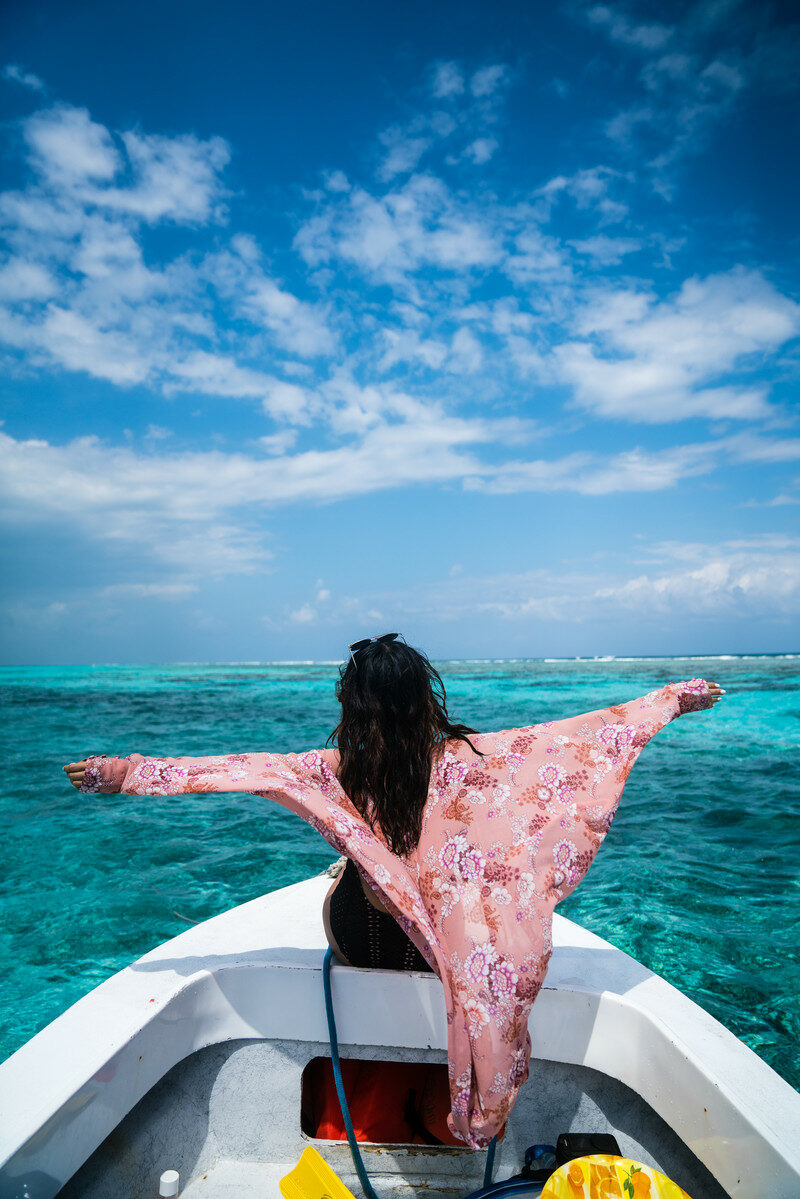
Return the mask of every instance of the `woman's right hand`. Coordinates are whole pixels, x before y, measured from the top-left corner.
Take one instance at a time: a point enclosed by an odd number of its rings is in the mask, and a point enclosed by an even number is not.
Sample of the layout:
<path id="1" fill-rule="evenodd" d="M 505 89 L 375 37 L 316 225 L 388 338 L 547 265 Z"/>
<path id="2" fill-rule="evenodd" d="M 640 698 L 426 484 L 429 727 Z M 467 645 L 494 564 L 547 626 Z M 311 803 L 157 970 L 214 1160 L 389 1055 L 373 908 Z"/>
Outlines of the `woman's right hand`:
<path id="1" fill-rule="evenodd" d="M 714 706 L 726 692 L 716 683 L 700 678 L 693 678 L 669 687 L 678 698 L 679 710 L 681 714 L 706 710 Z"/>
<path id="2" fill-rule="evenodd" d="M 67 775 L 69 781 L 76 789 L 80 790 L 84 779 L 89 758 L 107 756 L 101 753 L 90 752 L 86 754 L 84 758 L 79 761 L 65 765 L 62 768 Z"/>
<path id="3" fill-rule="evenodd" d="M 76 789 L 80 790 L 85 774 L 88 759 L 84 759 L 78 762 L 65 765 L 62 768 L 67 775 L 69 781 Z"/>

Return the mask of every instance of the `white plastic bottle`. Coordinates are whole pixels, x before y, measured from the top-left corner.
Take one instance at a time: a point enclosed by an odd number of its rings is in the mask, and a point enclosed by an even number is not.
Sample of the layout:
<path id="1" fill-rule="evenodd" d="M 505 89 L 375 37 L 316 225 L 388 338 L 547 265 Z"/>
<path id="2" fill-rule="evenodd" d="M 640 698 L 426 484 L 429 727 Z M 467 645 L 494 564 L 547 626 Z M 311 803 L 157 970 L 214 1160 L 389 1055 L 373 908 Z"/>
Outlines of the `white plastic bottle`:
<path id="1" fill-rule="evenodd" d="M 177 1170 L 168 1170 L 161 1174 L 158 1195 L 161 1197 L 173 1197 L 178 1196 L 179 1192 L 180 1175 Z"/>

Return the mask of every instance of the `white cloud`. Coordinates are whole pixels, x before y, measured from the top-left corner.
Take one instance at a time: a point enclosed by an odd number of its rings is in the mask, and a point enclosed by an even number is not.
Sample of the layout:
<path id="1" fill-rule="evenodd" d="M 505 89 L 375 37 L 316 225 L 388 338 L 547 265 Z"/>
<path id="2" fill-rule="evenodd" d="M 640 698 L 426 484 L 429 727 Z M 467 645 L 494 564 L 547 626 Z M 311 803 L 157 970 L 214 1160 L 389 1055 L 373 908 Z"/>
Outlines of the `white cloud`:
<path id="1" fill-rule="evenodd" d="M 168 137 L 125 130 L 117 139 L 84 110 L 57 103 L 21 122 L 34 179 L 23 189 L 0 196 L 0 219 L 11 253 L 0 270 L 0 340 L 26 355 L 35 365 L 85 373 L 124 388 L 143 383 L 169 394 L 188 387 L 206 394 L 258 400 L 275 419 L 306 420 L 307 397 L 303 389 L 273 371 L 241 361 L 236 351 L 264 360 L 284 351 L 301 358 L 331 353 L 337 344 L 321 307 L 300 300 L 265 271 L 253 238 L 233 236 L 229 246 L 198 261 L 187 254 L 154 267 L 145 261 L 143 225 L 157 223 L 205 224 L 223 217 L 221 173 L 229 157 L 228 147 L 220 138 Z M 218 350 L 221 334 L 213 314 L 213 302 L 228 310 L 227 351 Z M 254 343 L 254 329 L 263 335 Z"/>
<path id="2" fill-rule="evenodd" d="M 659 91 L 668 79 L 672 84 L 684 83 L 697 68 L 697 60 L 695 56 L 687 53 L 669 53 L 649 62 L 642 70 L 642 80 L 646 88 L 651 91 Z"/>
<path id="3" fill-rule="evenodd" d="M 769 413 L 763 384 L 751 385 L 726 382 L 726 375 L 760 361 L 800 332 L 800 306 L 778 292 L 760 273 L 739 268 L 723 274 L 685 281 L 677 295 L 661 302 L 640 293 L 601 291 L 578 315 L 577 331 L 592 340 L 566 342 L 554 350 L 558 378 L 572 386 L 576 403 L 602 417 L 648 422 L 674 421 L 694 416 L 754 419 Z"/>
<path id="4" fill-rule="evenodd" d="M 440 99 L 458 95 L 464 92 L 465 84 L 463 75 L 457 64 L 453 62 L 441 62 L 435 66 L 432 87 L 432 91 L 435 98 Z"/>
<path id="5" fill-rule="evenodd" d="M 27 344 L 44 349 L 53 360 L 70 370 L 86 372 L 119 385 L 131 385 L 145 381 L 149 373 L 147 361 L 142 359 L 135 341 L 124 331 L 100 329 L 82 314 L 50 304 L 38 326 L 31 325 L 28 329 L 29 339 Z"/>
<path id="6" fill-rule="evenodd" d="M 169 601 L 181 600 L 194 593 L 198 590 L 197 584 L 184 582 L 164 583 L 145 583 L 128 582 L 109 585 L 101 589 L 99 593 L 102 597 L 115 598 L 151 598 Z"/>
<path id="7" fill-rule="evenodd" d="M 646 126 L 655 121 L 657 112 L 656 108 L 648 104 L 636 104 L 617 113 L 605 123 L 605 129 L 606 135 L 621 148 L 632 149 L 640 126 Z"/>
<path id="8" fill-rule="evenodd" d="M 469 421 L 447 416 L 433 408 L 417 412 L 414 423 L 377 420 L 358 441 L 328 450 L 310 450 L 275 458 L 214 450 L 140 454 L 131 448 L 105 445 L 96 436 L 80 437 L 60 447 L 41 439 L 18 441 L 0 431 L 0 487 L 9 523 L 23 524 L 73 522 L 92 540 L 133 544 L 171 565 L 223 574 L 251 570 L 267 558 L 260 533 L 249 526 L 252 518 L 270 506 L 298 501 L 329 501 L 391 488 L 463 478 L 479 466 L 471 450 L 508 433 L 508 425 L 498 421 Z"/>
<path id="9" fill-rule="evenodd" d="M 686 615 L 755 617 L 793 615 L 800 613 L 800 538 L 794 539 L 764 535 L 745 541 L 727 541 L 718 546 L 698 543 L 679 546 L 676 556 L 689 560 L 689 565 L 654 573 L 643 574 L 619 584 L 599 588 L 593 598 L 601 605 L 608 605 L 621 612 L 630 611 L 655 615 L 673 612 L 678 605 Z"/>
<path id="10" fill-rule="evenodd" d="M 297 436 L 297 428 L 281 429 L 278 433 L 258 437 L 257 444 L 268 454 L 279 456 L 285 454 L 295 443 Z"/>
<path id="11" fill-rule="evenodd" d="M 359 597 L 363 607 L 374 602 L 389 612 L 402 612 L 405 619 L 450 622 L 474 618 L 477 613 L 520 624 L 593 624 L 635 619 L 639 628 L 655 622 L 661 630 L 672 621 L 675 628 L 692 620 L 716 621 L 720 618 L 783 622 L 800 614 L 800 540 L 766 535 L 743 541 L 728 540 L 717 543 L 663 543 L 652 547 L 653 560 L 645 571 L 584 569 L 580 570 L 541 568 L 519 573 L 481 575 L 458 573 L 431 584 L 412 585 L 397 594 L 375 593 Z"/>
<path id="12" fill-rule="evenodd" d="M 140 454 L 130 448 L 106 446 L 95 436 L 76 438 L 62 446 L 40 439 L 17 441 L 0 432 L 0 493 L 3 497 L 7 524 L 25 527 L 43 523 L 59 527 L 65 523 L 78 528 L 89 540 L 106 544 L 108 548 L 136 546 L 139 553 L 179 573 L 218 575 L 250 572 L 268 559 L 261 533 L 249 528 L 246 519 L 235 525 L 226 522 L 227 513 L 247 502 L 246 489 L 249 473 L 244 458 L 217 452 L 174 454 Z"/>
<path id="13" fill-rule="evenodd" d="M 213 137 L 205 141 L 188 134 L 178 136 L 144 135 L 128 130 L 122 136 L 134 177 L 134 184 L 128 188 L 115 188 L 93 195 L 95 202 L 138 216 L 149 222 L 168 220 L 189 223 L 202 223 L 221 216 L 220 200 L 224 194 L 219 177 L 230 158 L 229 148 L 221 137 Z"/>
<path id="14" fill-rule="evenodd" d="M 703 460 L 702 447 L 650 456 L 637 452 L 608 461 L 576 454 L 550 463 L 512 464 L 505 468 L 481 463 L 477 455 L 483 446 L 519 434 L 511 422 L 458 419 L 430 409 L 402 422 L 386 414 L 373 420 L 359 438 L 344 446 L 269 457 L 217 451 L 139 453 L 130 447 L 108 446 L 95 437 L 83 437 L 61 446 L 42 440 L 17 441 L 0 432 L 0 483 L 9 522 L 25 525 L 68 521 L 93 540 L 137 546 L 176 569 L 222 574 L 252 570 L 267 557 L 260 534 L 250 522 L 269 507 L 300 501 L 324 502 L 385 489 L 447 481 L 475 480 L 495 491 L 566 487 L 589 494 L 669 486 L 676 475 L 693 473 Z"/>
<path id="15" fill-rule="evenodd" d="M 40 92 L 44 90 L 45 86 L 43 82 L 39 77 L 16 64 L 7 64 L 2 71 L 2 77 L 9 81 L 14 82 L 33 91 Z"/>
<path id="16" fill-rule="evenodd" d="M 12 257 L 0 269 L 0 300 L 13 303 L 28 300 L 47 300 L 57 291 L 57 285 L 50 272 L 40 264 L 26 261 L 20 257 Z"/>
<path id="17" fill-rule="evenodd" d="M 388 181 L 400 174 L 407 174 L 416 168 L 421 158 L 432 142 L 430 138 L 409 136 L 405 130 L 393 129 L 380 134 L 380 138 L 387 151 L 378 170 L 378 177 L 383 181 Z"/>
<path id="18" fill-rule="evenodd" d="M 543 233 L 535 227 L 528 227 L 516 236 L 513 250 L 503 264 L 504 272 L 514 281 L 522 284 L 541 283 L 547 284 L 556 282 L 567 283 L 572 281 L 572 271 L 560 242 L 555 238 Z"/>
<path id="19" fill-rule="evenodd" d="M 331 592 L 318 581 L 315 595 L 313 600 L 303 604 L 296 609 L 290 611 L 288 617 L 293 623 L 302 624 L 309 624 L 318 621 L 330 613 L 326 613 L 325 609 L 331 597 Z M 319 608 L 323 609 L 322 614 Z"/>
<path id="20" fill-rule="evenodd" d="M 796 25 L 772 20 L 768 7 L 735 5 L 735 16 L 727 4 L 705 4 L 686 7 L 673 25 L 637 22 L 612 5 L 598 5 L 588 11 L 589 24 L 646 58 L 640 70 L 641 95 L 607 122 L 606 133 L 635 159 L 638 172 L 649 171 L 654 189 L 669 199 L 675 194 L 674 165 L 687 153 L 696 154 L 704 147 L 713 128 L 729 117 L 736 102 L 748 87 L 758 84 L 773 91 L 795 86 L 800 34 Z"/>
<path id="21" fill-rule="evenodd" d="M 578 451 L 549 460 L 486 462 L 478 455 L 491 444 L 519 441 L 526 432 L 514 421 L 463 420 L 431 407 L 422 409 L 407 397 L 377 391 L 373 394 L 349 396 L 349 404 L 361 403 L 362 419 L 358 435 L 343 446 L 281 454 L 280 447 L 268 445 L 269 455 L 213 450 L 140 453 L 131 447 L 107 445 L 91 435 L 58 446 L 40 438 L 19 441 L 0 431 L 0 489 L 9 522 L 19 525 L 70 522 L 93 540 L 135 545 L 172 566 L 221 574 L 251 570 L 268 557 L 252 520 L 274 506 L 300 502 L 325 502 L 392 488 L 454 481 L 497 493 L 568 490 L 587 495 L 660 490 L 674 486 L 680 479 L 707 472 L 723 462 L 750 462 L 768 454 L 773 461 L 800 459 L 800 439 L 731 437 L 655 451 L 638 448 L 609 456 L 598 452 Z M 352 428 L 359 427 L 353 412 L 345 418 Z M 405 420 L 396 414 L 406 406 Z"/>
<path id="22" fill-rule="evenodd" d="M 183 581 L 163 582 L 139 582 L 132 581 L 112 584 L 100 587 L 82 586 L 66 600 L 55 600 L 43 605 L 32 601 L 4 603 L 0 607 L 2 618 L 16 628 L 42 632 L 64 627 L 70 621 L 72 634 L 88 627 L 109 627 L 117 621 L 124 601 L 133 601 L 131 608 L 138 611 L 140 602 L 150 600 L 166 603 L 179 603 L 190 598 L 199 590 L 199 584 Z M 183 620 L 188 619 L 195 623 L 198 612 L 188 612 L 184 609 L 181 615 Z"/>
<path id="23" fill-rule="evenodd" d="M 487 164 L 500 145 L 493 131 L 499 116 L 502 86 L 511 77 L 507 65 L 491 64 L 472 73 L 467 91 L 463 69 L 455 62 L 438 62 L 433 69 L 431 88 L 435 99 L 449 102 L 414 114 L 402 125 L 393 125 L 377 135 L 380 148 L 375 176 L 387 189 L 376 194 L 358 186 L 331 189 L 328 174 L 326 192 L 318 195 L 320 210 L 301 225 L 293 244 L 310 267 L 332 264 L 356 268 L 376 281 L 409 287 L 409 275 L 428 269 L 456 272 L 493 265 L 500 258 L 501 229 L 480 215 L 480 205 L 470 203 L 467 194 L 450 188 L 432 169 L 419 168 L 424 155 L 427 163 L 438 152 L 445 166 L 458 167 L 467 162 L 477 167 Z"/>
<path id="24" fill-rule="evenodd" d="M 587 17 L 591 24 L 604 27 L 609 35 L 614 40 L 644 51 L 659 50 L 669 42 L 674 33 L 671 28 L 660 23 L 634 23 L 616 9 L 605 5 L 596 5 L 587 11 Z"/>
<path id="25" fill-rule="evenodd" d="M 459 374 L 477 374 L 483 366 L 483 353 L 481 344 L 476 336 L 465 326 L 456 331 L 452 340 L 450 354 L 447 365 L 449 370 Z"/>
<path id="26" fill-rule="evenodd" d="M 495 64 L 477 70 L 472 76 L 470 82 L 470 90 L 475 97 L 483 97 L 492 95 L 509 77 L 509 72 L 507 66 L 500 64 Z"/>
<path id="27" fill-rule="evenodd" d="M 578 254 L 591 258 L 593 262 L 601 266 L 614 265 L 620 262 L 624 256 L 636 252 L 642 248 L 642 242 L 638 239 L 623 237 L 610 237 L 603 235 L 596 235 L 582 240 L 571 240 L 567 242 Z"/>
<path id="28" fill-rule="evenodd" d="M 518 461 L 505 463 L 483 478 L 470 481 L 472 488 L 493 493 L 514 493 L 528 491 L 550 491 L 567 490 L 586 495 L 603 495 L 618 492 L 636 492 L 659 491 L 674 487 L 681 479 L 709 472 L 717 463 L 721 453 L 716 443 L 710 442 L 653 451 L 638 448 L 608 455 L 587 451 L 578 451 L 556 459 L 542 459 L 525 462 Z"/>
<path id="29" fill-rule="evenodd" d="M 317 306 L 301 300 L 266 274 L 261 264 L 261 252 L 254 239 L 240 235 L 233 238 L 230 250 L 207 256 L 203 269 L 204 274 L 213 281 L 220 294 L 230 302 L 235 310 L 254 324 L 268 330 L 277 345 L 301 357 L 311 357 L 330 353 L 335 349 L 336 340 L 327 323 L 324 311 Z"/>
<path id="30" fill-rule="evenodd" d="M 305 604 L 290 613 L 290 618 L 293 622 L 304 624 L 314 622 L 317 618 L 317 611 L 309 604 Z"/>
<path id="31" fill-rule="evenodd" d="M 674 487 L 684 479 L 708 474 L 726 464 L 769 463 L 786 463 L 800 460 L 800 437 L 772 437 L 750 431 L 706 441 L 650 450 L 639 447 L 611 454 L 592 451 L 576 451 L 558 458 L 507 461 L 465 481 L 470 489 L 502 494 L 532 491 L 571 491 L 586 495 L 601 495 L 622 492 L 628 493 L 666 490 Z"/>
<path id="32" fill-rule="evenodd" d="M 163 441 L 173 436 L 173 432 L 166 428 L 149 422 L 145 434 L 145 439 L 153 441 Z"/>
<path id="33" fill-rule="evenodd" d="M 448 346 L 444 341 L 433 338 L 423 338 L 413 329 L 398 330 L 385 326 L 381 331 L 386 347 L 378 360 L 377 367 L 382 372 L 390 371 L 397 363 L 422 363 L 429 369 L 440 370 L 448 356 Z"/>
<path id="34" fill-rule="evenodd" d="M 114 295 L 119 300 L 141 301 L 156 296 L 169 288 L 168 279 L 161 272 L 149 270 L 145 264 L 141 247 L 128 229 L 119 221 L 87 213 L 76 245 L 65 256 L 65 264 L 77 276 L 82 278 L 85 298 L 90 302 L 107 301 Z"/>
<path id="35" fill-rule="evenodd" d="M 481 137 L 469 144 L 464 151 L 463 157 L 469 159 L 476 165 L 482 165 L 489 161 L 498 148 L 498 143 L 496 139 L 492 137 Z"/>
<path id="36" fill-rule="evenodd" d="M 440 63 L 434 66 L 431 84 L 433 99 L 441 102 L 429 109 L 415 112 L 404 124 L 392 125 L 378 134 L 378 159 L 374 173 L 380 183 L 387 184 L 418 170 L 423 157 L 444 151 L 444 165 L 457 166 L 466 161 L 475 166 L 484 166 L 498 149 L 498 139 L 489 132 L 498 120 L 501 97 L 501 86 L 509 77 L 509 69 L 500 63 L 473 72 L 467 93 L 463 71 L 457 63 Z M 331 189 L 331 176 L 326 175 L 328 190 L 349 190 L 349 187 Z"/>
<path id="37" fill-rule="evenodd" d="M 325 180 L 325 185 L 330 191 L 337 192 L 347 192 L 350 188 L 350 183 L 345 173 L 339 169 L 328 172 L 323 172 L 323 176 Z"/>
<path id="38" fill-rule="evenodd" d="M 724 439 L 724 444 L 727 451 L 736 461 L 772 464 L 792 461 L 800 459 L 800 437 L 774 437 L 759 432 L 747 431 L 732 435 Z"/>
<path id="39" fill-rule="evenodd" d="M 669 198 L 672 186 L 664 178 L 665 171 L 686 152 L 695 152 L 703 146 L 712 127 L 727 115 L 745 83 L 744 77 L 735 66 L 714 60 L 696 74 L 690 75 L 687 85 L 678 90 L 683 93 L 679 103 L 665 120 L 663 109 L 654 123 L 661 119 L 672 134 L 671 141 L 652 161 L 651 165 L 661 182 L 660 190 Z M 666 87 L 672 89 L 671 80 Z"/>
<path id="40" fill-rule="evenodd" d="M 611 191 L 630 181 L 620 171 L 604 166 L 580 169 L 571 176 L 558 175 L 551 178 L 536 191 L 546 206 L 544 214 L 549 215 L 550 207 L 565 196 L 570 198 L 578 209 L 583 211 L 592 210 L 598 215 L 600 225 L 617 223 L 625 218 L 629 209 L 626 203 L 612 196 Z"/>
<path id="41" fill-rule="evenodd" d="M 233 398 L 251 398 L 261 400 L 265 412 L 276 419 L 301 424 L 308 423 L 308 396 L 303 388 L 293 383 L 280 380 L 263 372 L 240 366 L 224 356 L 197 350 L 180 361 L 171 363 L 169 369 L 170 380 L 163 385 L 167 393 L 179 390 Z"/>
<path id="42" fill-rule="evenodd" d="M 93 121 L 86 110 L 61 104 L 33 114 L 23 124 L 24 136 L 31 150 L 33 166 L 48 180 L 65 188 L 75 187 L 95 181 L 109 182 L 121 168 L 122 160 L 107 129 Z"/>
<path id="43" fill-rule="evenodd" d="M 501 260 L 503 253 L 499 232 L 472 206 L 453 195 L 442 179 L 429 174 L 412 176 L 402 187 L 383 196 L 373 196 L 358 186 L 336 203 L 329 202 L 320 213 L 303 224 L 295 239 L 295 246 L 309 266 L 335 261 L 355 266 L 377 280 L 401 285 L 406 276 L 424 268 L 458 272 L 490 267 Z"/>

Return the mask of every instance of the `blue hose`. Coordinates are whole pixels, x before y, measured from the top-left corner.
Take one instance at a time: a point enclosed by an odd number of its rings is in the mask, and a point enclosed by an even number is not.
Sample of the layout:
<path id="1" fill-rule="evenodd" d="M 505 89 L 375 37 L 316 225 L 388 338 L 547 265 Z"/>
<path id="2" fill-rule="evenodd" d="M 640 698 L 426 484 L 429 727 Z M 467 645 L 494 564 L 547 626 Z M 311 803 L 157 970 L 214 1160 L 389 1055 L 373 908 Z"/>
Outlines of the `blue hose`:
<path id="1" fill-rule="evenodd" d="M 492 1180 L 495 1156 L 496 1148 L 496 1135 L 491 1140 L 487 1150 L 487 1155 L 485 1165 L 483 1185 L 484 1190 L 492 1185 Z"/>
<path id="2" fill-rule="evenodd" d="M 368 1199 L 378 1199 L 369 1179 L 354 1133 L 342 1077 L 336 1028 L 333 1008 L 331 982 L 331 967 L 333 960 L 333 950 L 328 946 L 323 963 L 323 984 L 334 1080 L 353 1161 L 363 1190 Z M 523 1193 L 540 1193 L 542 1185 L 521 1179 L 511 1179 L 491 1185 L 496 1147 L 496 1135 L 488 1147 L 482 1188 L 472 1193 L 467 1199 L 486 1199 L 490 1196 L 496 1196 L 501 1199 L 508 1195 Z"/>
<path id="3" fill-rule="evenodd" d="M 365 1166 L 355 1137 L 344 1088 L 339 1057 L 338 1042 L 333 1009 L 330 974 L 333 957 L 332 949 L 328 946 L 323 963 L 323 983 L 334 1079 L 352 1157 L 363 1190 L 368 1199 L 379 1199 L 369 1181 Z"/>

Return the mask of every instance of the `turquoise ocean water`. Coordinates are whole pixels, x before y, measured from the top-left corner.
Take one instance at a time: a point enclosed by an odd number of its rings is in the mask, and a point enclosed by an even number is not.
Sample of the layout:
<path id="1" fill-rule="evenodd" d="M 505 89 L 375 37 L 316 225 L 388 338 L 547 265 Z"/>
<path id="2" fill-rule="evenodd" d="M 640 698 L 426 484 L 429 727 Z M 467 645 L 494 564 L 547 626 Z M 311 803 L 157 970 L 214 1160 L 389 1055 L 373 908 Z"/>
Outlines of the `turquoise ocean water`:
<path id="1" fill-rule="evenodd" d="M 211 915 L 322 870 L 336 855 L 300 818 L 251 795 L 201 795 L 162 799 L 82 795 L 71 789 L 60 767 L 91 752 L 176 756 L 264 750 L 283 752 L 321 746 L 336 721 L 334 664 L 205 665 L 2 668 L 3 785 L 0 800 L 4 847 L 0 902 L 0 1059 L 6 1056 L 91 988 L 160 941 Z M 797 1088 L 800 1082 L 800 654 L 762 657 L 441 662 L 452 716 L 487 731 L 565 717 L 631 699 L 667 682 L 698 676 L 717 681 L 729 692 L 714 710 L 680 717 L 649 743 L 630 775 L 614 825 L 587 877 L 559 910 L 635 956 L 703 1005 Z"/>

